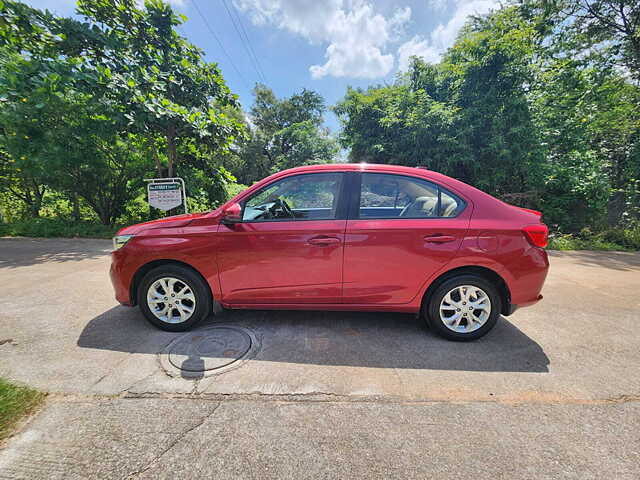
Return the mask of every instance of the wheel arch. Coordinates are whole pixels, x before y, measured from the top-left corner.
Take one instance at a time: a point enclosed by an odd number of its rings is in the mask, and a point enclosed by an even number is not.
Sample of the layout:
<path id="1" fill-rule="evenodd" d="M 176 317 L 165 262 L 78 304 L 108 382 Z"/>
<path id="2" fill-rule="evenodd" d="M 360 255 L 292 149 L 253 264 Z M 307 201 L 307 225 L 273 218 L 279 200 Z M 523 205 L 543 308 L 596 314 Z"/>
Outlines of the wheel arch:
<path id="1" fill-rule="evenodd" d="M 173 259 L 157 259 L 140 266 L 133 276 L 130 287 L 130 297 L 132 305 L 136 305 L 138 300 L 138 289 L 142 280 L 147 273 L 157 267 L 165 265 L 175 265 L 187 268 L 197 274 L 202 279 L 208 290 L 212 299 L 213 310 L 217 313 L 219 308 L 219 304 L 213 295 L 211 286 L 204 275 L 195 267 L 185 262 Z"/>
<path id="2" fill-rule="evenodd" d="M 421 310 L 429 301 L 434 291 L 444 282 L 449 279 L 459 275 L 470 274 L 474 274 L 483 277 L 494 284 L 501 294 L 503 302 L 501 312 L 504 315 L 509 315 L 511 312 L 511 293 L 508 285 L 504 278 L 496 272 L 488 267 L 473 265 L 455 267 L 441 274 L 430 283 L 423 296 L 421 306 Z"/>

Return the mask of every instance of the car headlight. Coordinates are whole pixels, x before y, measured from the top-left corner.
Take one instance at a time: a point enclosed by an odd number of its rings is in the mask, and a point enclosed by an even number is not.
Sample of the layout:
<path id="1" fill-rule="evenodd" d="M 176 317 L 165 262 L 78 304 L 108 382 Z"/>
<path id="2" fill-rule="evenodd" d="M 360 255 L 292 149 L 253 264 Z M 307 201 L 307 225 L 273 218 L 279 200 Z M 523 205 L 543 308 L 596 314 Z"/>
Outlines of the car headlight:
<path id="1" fill-rule="evenodd" d="M 124 246 L 133 236 L 134 235 L 118 235 L 114 237 L 113 238 L 113 250 L 117 250 Z"/>

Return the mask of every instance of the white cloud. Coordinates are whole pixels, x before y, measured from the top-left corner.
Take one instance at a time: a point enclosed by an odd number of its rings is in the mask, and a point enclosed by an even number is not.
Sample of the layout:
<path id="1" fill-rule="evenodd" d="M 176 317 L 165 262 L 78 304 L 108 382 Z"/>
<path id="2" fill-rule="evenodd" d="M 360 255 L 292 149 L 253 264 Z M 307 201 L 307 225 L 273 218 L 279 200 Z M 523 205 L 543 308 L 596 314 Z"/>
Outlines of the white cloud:
<path id="1" fill-rule="evenodd" d="M 459 31 L 470 16 L 485 14 L 494 9 L 498 8 L 499 4 L 498 0 L 457 0 L 453 15 L 446 24 L 440 23 L 430 34 L 427 38 L 418 34 L 398 48 L 399 61 L 399 69 L 404 71 L 408 67 L 410 58 L 413 55 L 423 57 L 426 61 L 434 63 L 438 61 L 445 50 L 453 44 Z"/>
<path id="2" fill-rule="evenodd" d="M 448 5 L 448 0 L 429 0 L 428 5 L 432 10 L 439 12 L 441 12 L 445 11 Z"/>
<path id="3" fill-rule="evenodd" d="M 426 62 L 435 63 L 440 59 L 440 54 L 436 48 L 429 44 L 428 40 L 424 39 L 421 36 L 417 35 L 410 40 L 401 45 L 398 50 L 399 70 L 403 71 L 407 70 L 412 56 L 422 57 Z"/>
<path id="4" fill-rule="evenodd" d="M 315 44 L 327 44 L 325 54 L 326 62 L 321 65 L 312 65 L 309 70 L 314 78 L 321 78 L 325 76 L 372 78 L 380 77 L 389 73 L 393 67 L 394 55 L 385 51 L 386 46 L 400 35 L 403 27 L 411 16 L 411 9 L 407 7 L 396 10 L 390 19 L 374 11 L 373 5 L 364 0 L 236 0 L 236 5 L 243 11 L 248 12 L 253 22 L 259 25 L 270 24 L 303 37 Z"/>

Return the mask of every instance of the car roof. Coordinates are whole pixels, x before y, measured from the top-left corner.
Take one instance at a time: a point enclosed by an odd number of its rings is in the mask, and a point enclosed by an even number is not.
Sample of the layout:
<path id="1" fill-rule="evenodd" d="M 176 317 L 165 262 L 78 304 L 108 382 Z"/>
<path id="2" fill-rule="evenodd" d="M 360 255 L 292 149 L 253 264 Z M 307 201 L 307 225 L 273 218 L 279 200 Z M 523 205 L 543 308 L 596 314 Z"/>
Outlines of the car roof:
<path id="1" fill-rule="evenodd" d="M 504 208 L 508 206 L 508 210 L 517 209 L 497 199 L 489 194 L 459 180 L 423 167 L 412 167 L 389 164 L 357 163 L 332 163 L 330 164 L 310 165 L 292 168 L 275 173 L 257 182 L 227 202 L 229 204 L 238 199 L 247 196 L 277 179 L 299 173 L 342 172 L 370 172 L 396 174 L 422 178 L 440 185 L 460 196 L 474 208 L 479 207 Z M 212 214 L 221 209 L 212 210 Z"/>
<path id="2" fill-rule="evenodd" d="M 457 190 L 465 192 L 469 189 L 477 190 L 475 188 L 458 180 L 440 173 L 430 170 L 424 167 L 412 167 L 389 164 L 359 163 L 334 163 L 328 164 L 312 165 L 297 167 L 281 171 L 268 178 L 273 178 L 298 173 L 349 171 L 384 173 L 402 174 L 419 177 L 451 187 Z"/>
<path id="3" fill-rule="evenodd" d="M 279 173 L 291 173 L 315 171 L 370 171 L 368 170 L 395 172 L 402 171 L 413 174 L 417 171 L 429 171 L 421 167 L 410 167 L 397 165 L 366 163 L 336 163 L 313 165 L 309 165 L 297 167 L 285 170 Z"/>

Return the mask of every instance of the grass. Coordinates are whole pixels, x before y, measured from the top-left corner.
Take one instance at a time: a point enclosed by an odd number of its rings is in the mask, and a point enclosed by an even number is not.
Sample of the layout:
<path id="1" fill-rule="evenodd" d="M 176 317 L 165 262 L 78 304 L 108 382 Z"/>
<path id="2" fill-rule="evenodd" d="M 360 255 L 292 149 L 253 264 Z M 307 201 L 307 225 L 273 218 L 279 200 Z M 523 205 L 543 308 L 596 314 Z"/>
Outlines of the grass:
<path id="1" fill-rule="evenodd" d="M 609 251 L 640 251 L 640 227 L 634 227 L 625 229 L 619 228 L 606 230 L 598 233 L 594 233 L 586 229 L 576 234 L 554 234 L 550 237 L 548 248 L 552 250 L 586 250 Z"/>
<path id="2" fill-rule="evenodd" d="M 0 378 L 0 441 L 4 440 L 13 432 L 15 427 L 20 420 L 35 410 L 40 405 L 44 398 L 45 394 L 36 390 L 26 387 L 16 385 Z"/>
<path id="3" fill-rule="evenodd" d="M 547 248 L 550 250 L 561 250 L 565 251 L 572 250 L 583 250 L 606 251 L 632 251 L 633 249 L 611 242 L 604 241 L 599 239 L 582 239 L 568 234 L 553 237 L 549 239 L 549 244 Z"/>
<path id="4" fill-rule="evenodd" d="M 12 223 L 0 223 L 0 236 L 50 237 L 60 237 L 111 238 L 120 227 L 116 226 L 110 227 L 98 223 L 88 222 L 75 222 L 58 219 L 44 218 L 38 218 Z"/>

